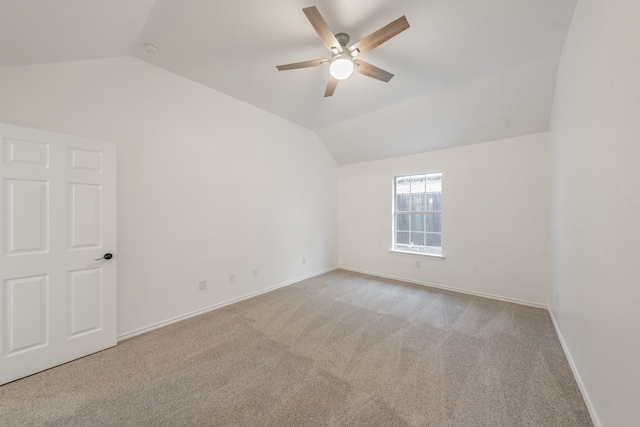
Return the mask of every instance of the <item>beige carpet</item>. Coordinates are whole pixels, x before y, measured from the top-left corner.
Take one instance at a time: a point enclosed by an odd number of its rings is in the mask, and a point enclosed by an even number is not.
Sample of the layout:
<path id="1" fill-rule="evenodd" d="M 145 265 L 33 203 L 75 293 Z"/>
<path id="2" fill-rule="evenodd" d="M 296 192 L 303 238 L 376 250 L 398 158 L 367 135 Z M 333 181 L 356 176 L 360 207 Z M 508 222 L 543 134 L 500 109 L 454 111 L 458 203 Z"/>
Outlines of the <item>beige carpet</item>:
<path id="1" fill-rule="evenodd" d="M 589 415 L 546 311 L 538 309 L 411 285 L 338 270 L 252 299 L 124 341 L 116 347 L 0 387 L 0 424 L 7 426 L 43 425 L 48 426 L 210 426 L 408 426 L 592 426 Z"/>

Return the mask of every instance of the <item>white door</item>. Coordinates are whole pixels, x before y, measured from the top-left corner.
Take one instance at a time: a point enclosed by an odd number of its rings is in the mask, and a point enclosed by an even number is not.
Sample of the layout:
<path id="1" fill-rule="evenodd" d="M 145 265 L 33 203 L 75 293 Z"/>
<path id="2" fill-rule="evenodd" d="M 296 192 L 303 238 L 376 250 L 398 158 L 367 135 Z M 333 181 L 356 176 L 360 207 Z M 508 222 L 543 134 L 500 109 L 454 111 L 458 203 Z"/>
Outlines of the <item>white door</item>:
<path id="1" fill-rule="evenodd" d="M 116 147 L 110 143 L 0 123 L 0 221 L 1 225 L 0 294 L 0 385 L 115 345 L 116 341 Z M 114 255 L 110 260 L 103 258 L 107 252 Z"/>

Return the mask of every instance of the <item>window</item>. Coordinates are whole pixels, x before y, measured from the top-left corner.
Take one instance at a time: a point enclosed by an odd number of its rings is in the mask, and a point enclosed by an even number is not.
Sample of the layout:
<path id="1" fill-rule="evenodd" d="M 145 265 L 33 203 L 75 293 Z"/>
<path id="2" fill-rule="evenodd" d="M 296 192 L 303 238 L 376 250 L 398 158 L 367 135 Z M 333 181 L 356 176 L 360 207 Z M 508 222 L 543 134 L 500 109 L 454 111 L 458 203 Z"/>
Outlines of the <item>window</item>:
<path id="1" fill-rule="evenodd" d="M 402 176 L 395 177 L 394 192 L 393 250 L 442 256 L 441 231 L 442 181 L 442 173 L 426 174 Z"/>

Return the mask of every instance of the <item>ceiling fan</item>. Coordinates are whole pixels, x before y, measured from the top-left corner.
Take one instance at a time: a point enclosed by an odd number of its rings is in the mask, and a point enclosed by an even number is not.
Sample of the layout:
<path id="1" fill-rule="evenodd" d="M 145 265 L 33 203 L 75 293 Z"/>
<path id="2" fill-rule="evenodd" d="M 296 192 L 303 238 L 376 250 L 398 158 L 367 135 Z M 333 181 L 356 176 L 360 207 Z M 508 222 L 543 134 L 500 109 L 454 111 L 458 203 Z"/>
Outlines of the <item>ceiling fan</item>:
<path id="1" fill-rule="evenodd" d="M 347 45 L 350 39 L 349 35 L 345 33 L 334 34 L 316 7 L 312 6 L 302 9 L 325 46 L 332 54 L 331 58 L 326 58 L 276 66 L 279 71 L 319 66 L 325 63 L 330 63 L 330 73 L 324 96 L 332 96 L 339 81 L 348 78 L 354 71 L 363 75 L 386 82 L 390 80 L 394 75 L 373 65 L 359 59 L 359 56 L 372 50 L 408 28 L 409 24 L 405 16 L 399 18 L 376 31 L 349 47 Z"/>

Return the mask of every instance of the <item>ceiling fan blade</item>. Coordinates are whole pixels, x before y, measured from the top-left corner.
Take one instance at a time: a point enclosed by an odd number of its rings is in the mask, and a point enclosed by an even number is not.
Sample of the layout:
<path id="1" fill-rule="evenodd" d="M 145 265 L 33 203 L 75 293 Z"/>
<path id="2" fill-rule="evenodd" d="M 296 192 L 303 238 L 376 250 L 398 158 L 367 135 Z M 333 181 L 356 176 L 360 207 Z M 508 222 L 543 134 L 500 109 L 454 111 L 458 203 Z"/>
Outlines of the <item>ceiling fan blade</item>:
<path id="1" fill-rule="evenodd" d="M 333 32 L 318 10 L 315 6 L 310 6 L 312 7 L 303 8 L 303 11 L 325 46 L 330 52 L 334 47 L 340 53 L 342 53 L 343 49 L 333 33 Z"/>
<path id="2" fill-rule="evenodd" d="M 327 59 L 316 59 L 318 60 L 313 60 L 301 62 L 282 65 L 276 66 L 277 69 L 281 71 L 288 70 L 296 69 L 314 67 L 330 61 Z"/>
<path id="3" fill-rule="evenodd" d="M 339 81 L 339 80 L 335 79 L 333 76 L 329 75 L 329 79 L 326 88 L 325 92 L 324 97 L 327 97 L 332 96 L 335 91 L 336 88 Z"/>
<path id="4" fill-rule="evenodd" d="M 353 60 L 358 65 L 355 69 L 356 72 L 363 75 L 386 82 L 387 82 L 395 75 L 366 62 L 359 60 Z"/>
<path id="5" fill-rule="evenodd" d="M 405 16 L 403 16 L 390 23 L 359 41 L 349 48 L 352 51 L 358 48 L 359 53 L 363 54 L 372 50 L 410 27 L 410 26 Z"/>

